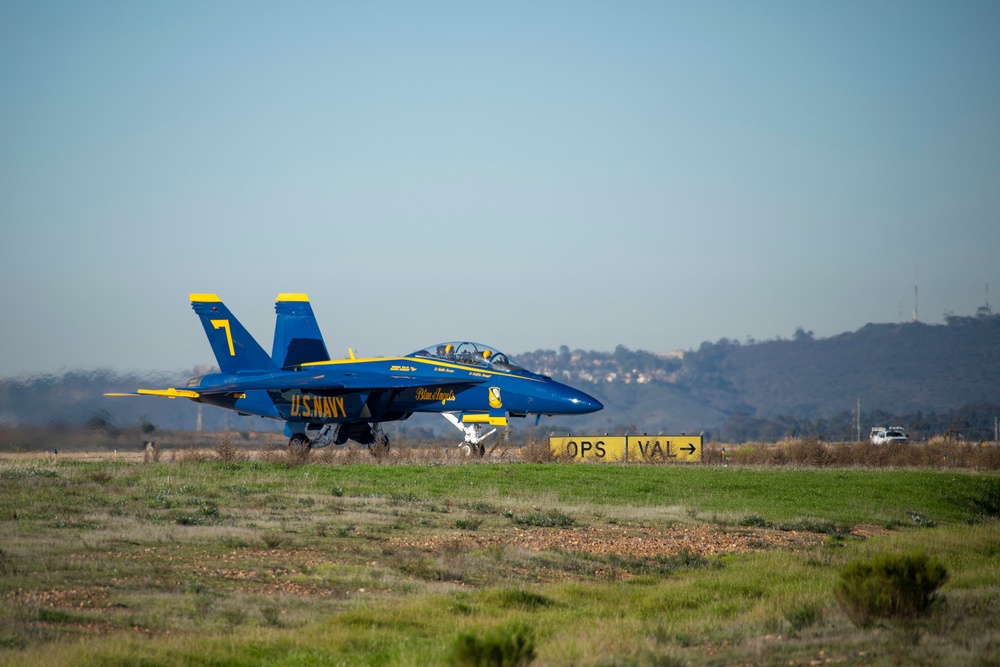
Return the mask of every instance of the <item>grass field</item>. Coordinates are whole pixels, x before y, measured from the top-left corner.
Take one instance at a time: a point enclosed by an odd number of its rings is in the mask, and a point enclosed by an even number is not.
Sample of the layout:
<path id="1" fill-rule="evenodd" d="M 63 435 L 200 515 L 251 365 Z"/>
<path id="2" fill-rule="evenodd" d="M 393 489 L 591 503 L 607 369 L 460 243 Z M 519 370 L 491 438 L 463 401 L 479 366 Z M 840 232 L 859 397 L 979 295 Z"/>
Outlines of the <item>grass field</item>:
<path id="1" fill-rule="evenodd" d="M 120 460 L 0 459 L 0 665 L 384 665 L 475 664 L 476 647 L 502 646 L 538 665 L 865 664 L 1000 665 L 1000 476 L 996 472 L 700 465 L 690 467 L 503 463 L 382 465 L 373 463 L 291 465 L 278 459 L 217 462 L 181 458 L 153 463 Z M 877 554 L 921 551 L 938 559 L 949 571 L 941 598 L 926 617 L 856 628 L 839 607 L 832 592 L 848 563 Z"/>

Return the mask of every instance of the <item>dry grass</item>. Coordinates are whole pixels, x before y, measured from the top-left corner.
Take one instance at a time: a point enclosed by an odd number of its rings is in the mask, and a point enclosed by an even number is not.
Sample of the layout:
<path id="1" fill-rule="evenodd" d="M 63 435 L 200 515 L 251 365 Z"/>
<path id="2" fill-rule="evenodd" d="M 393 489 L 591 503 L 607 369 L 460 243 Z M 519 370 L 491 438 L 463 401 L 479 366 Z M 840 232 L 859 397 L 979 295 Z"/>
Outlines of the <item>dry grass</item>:
<path id="1" fill-rule="evenodd" d="M 472 632 L 481 637 L 521 620 L 535 630 L 538 664 L 625 665 L 672 664 L 989 664 L 997 643 L 996 521 L 961 522 L 971 511 L 949 496 L 967 496 L 974 475 L 900 471 L 729 470 L 713 465 L 664 470 L 649 466 L 489 465 L 450 466 L 459 459 L 452 448 L 399 446 L 376 462 L 365 447 L 329 448 L 311 452 L 311 463 L 365 463 L 357 466 L 292 468 L 285 448 L 265 453 L 281 465 L 220 464 L 213 448 L 196 449 L 204 464 L 167 458 L 161 463 L 4 461 L 0 466 L 0 601 L 0 665 L 341 664 L 445 664 L 456 638 Z M 952 579 L 943 591 L 947 601 L 921 621 L 919 642 L 899 643 L 892 624 L 864 634 L 853 626 L 832 597 L 838 571 L 847 563 L 877 553 L 911 552 L 917 545 L 947 564 Z M 822 497 L 831 523 L 861 522 L 866 529 L 832 539 L 826 531 L 736 524 L 740 516 L 779 518 L 815 516 L 795 495 L 803 478 Z M 871 530 L 886 518 L 885 505 L 938 518 L 938 526 Z M 821 460 L 834 451 L 815 443 L 782 443 L 789 459 Z M 861 479 L 883 500 L 854 511 L 848 501 Z M 997 495 L 980 497 L 997 512 Z"/>
<path id="2" fill-rule="evenodd" d="M 204 433 L 161 431 L 148 435 L 126 430 L 115 436 L 89 430 L 47 427 L 0 430 L 0 455 L 6 458 L 27 457 L 57 457 L 134 460 L 156 463 L 160 461 L 198 462 L 207 461 L 235 462 L 249 459 L 294 466 L 310 463 L 341 465 L 376 462 L 384 465 L 407 464 L 448 464 L 525 462 L 530 463 L 571 462 L 552 457 L 546 437 L 531 436 L 525 444 L 515 444 L 503 430 L 488 440 L 485 457 L 464 455 L 456 439 L 430 440 L 396 439 L 388 451 L 373 450 L 354 444 L 293 452 L 288 452 L 286 436 L 274 433 Z M 814 438 L 787 439 L 780 442 L 708 443 L 703 448 L 703 465 L 722 465 L 863 468 L 908 468 L 1000 470 L 1000 446 L 995 443 L 969 443 L 939 437 L 930 441 L 873 445 L 866 442 L 822 442 Z M 657 461 L 642 465 L 664 465 Z"/>
<path id="3" fill-rule="evenodd" d="M 215 455 L 217 459 L 222 462 L 232 462 L 246 460 L 249 458 L 248 453 L 242 450 L 236 440 L 231 433 L 227 433 L 215 444 Z"/>
<path id="4" fill-rule="evenodd" d="M 823 443 L 815 439 L 795 439 L 774 443 L 753 442 L 736 445 L 714 443 L 704 447 L 703 462 L 709 464 L 768 466 L 899 468 L 964 468 L 978 470 L 1000 470 L 1000 445 L 985 443 L 966 443 L 936 439 L 926 443 L 893 443 L 885 445 L 872 445 L 866 442 Z"/>
<path id="5" fill-rule="evenodd" d="M 152 441 L 148 441 L 144 443 L 143 458 L 144 463 L 158 463 L 161 459 L 162 451 L 158 443 Z"/>
<path id="6" fill-rule="evenodd" d="M 547 441 L 535 439 L 531 439 L 526 446 L 521 449 L 521 460 L 528 463 L 543 463 L 550 462 L 555 460 Z"/>

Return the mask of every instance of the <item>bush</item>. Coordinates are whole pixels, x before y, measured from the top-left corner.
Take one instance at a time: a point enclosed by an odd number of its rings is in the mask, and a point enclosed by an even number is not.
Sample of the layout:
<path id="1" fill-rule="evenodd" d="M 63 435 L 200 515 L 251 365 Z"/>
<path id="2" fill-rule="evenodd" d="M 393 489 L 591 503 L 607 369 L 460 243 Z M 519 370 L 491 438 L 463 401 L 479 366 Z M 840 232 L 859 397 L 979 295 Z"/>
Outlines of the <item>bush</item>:
<path id="1" fill-rule="evenodd" d="M 481 637 L 473 633 L 463 633 L 456 638 L 451 650 L 451 664 L 457 666 L 510 667 L 530 664 L 536 657 L 533 634 L 530 628 L 522 624 L 514 624 L 498 628 L 488 635 Z"/>
<path id="2" fill-rule="evenodd" d="M 784 611 L 783 614 L 785 619 L 789 624 L 793 635 L 797 635 L 803 630 L 818 623 L 823 618 L 823 607 L 819 604 L 807 602 L 802 602 L 794 605 Z"/>
<path id="3" fill-rule="evenodd" d="M 242 452 L 238 444 L 229 433 L 226 433 L 223 438 L 215 443 L 215 458 L 219 461 L 228 463 L 247 460 L 248 456 L 246 453 Z"/>
<path id="4" fill-rule="evenodd" d="M 830 465 L 833 459 L 829 448 L 824 444 L 815 439 L 795 440 L 789 446 L 789 457 L 794 464 L 805 466 L 822 467 Z"/>
<path id="5" fill-rule="evenodd" d="M 144 462 L 149 463 L 156 463 L 160 462 L 162 452 L 158 444 L 153 441 L 147 441 L 143 443 L 144 445 Z"/>
<path id="6" fill-rule="evenodd" d="M 523 462 L 528 463 L 545 463 L 552 462 L 556 459 L 552 455 L 548 441 L 539 439 L 531 438 L 527 444 L 520 449 L 520 457 Z"/>
<path id="7" fill-rule="evenodd" d="M 550 510 L 546 512 L 537 511 L 526 515 L 517 515 L 510 511 L 503 513 L 516 525 L 523 526 L 546 527 L 557 527 L 564 528 L 573 526 L 576 522 L 573 518 L 563 513 L 556 510 Z"/>
<path id="8" fill-rule="evenodd" d="M 947 581 L 948 576 L 946 568 L 920 551 L 902 555 L 884 554 L 868 560 L 854 562 L 841 572 L 841 579 L 835 590 L 835 596 L 841 607 L 855 625 L 859 627 L 867 627 L 877 619 L 886 618 L 911 619 L 923 615 L 935 601 L 937 589 Z"/>
<path id="9" fill-rule="evenodd" d="M 483 521 L 481 518 L 460 518 L 455 520 L 455 527 L 461 530 L 466 530 L 475 531 L 482 525 Z"/>

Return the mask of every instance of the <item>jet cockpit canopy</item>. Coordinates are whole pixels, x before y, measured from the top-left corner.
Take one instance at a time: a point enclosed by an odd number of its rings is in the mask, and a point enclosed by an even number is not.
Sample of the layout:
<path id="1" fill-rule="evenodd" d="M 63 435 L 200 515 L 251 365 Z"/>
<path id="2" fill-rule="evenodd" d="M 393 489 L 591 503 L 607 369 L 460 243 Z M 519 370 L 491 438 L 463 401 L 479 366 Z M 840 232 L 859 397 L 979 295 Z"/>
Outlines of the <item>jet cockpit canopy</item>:
<path id="1" fill-rule="evenodd" d="M 489 346 L 478 343 L 457 341 L 439 343 L 406 356 L 427 358 L 478 367 L 502 372 L 523 371 L 524 369 L 511 361 L 507 355 Z"/>

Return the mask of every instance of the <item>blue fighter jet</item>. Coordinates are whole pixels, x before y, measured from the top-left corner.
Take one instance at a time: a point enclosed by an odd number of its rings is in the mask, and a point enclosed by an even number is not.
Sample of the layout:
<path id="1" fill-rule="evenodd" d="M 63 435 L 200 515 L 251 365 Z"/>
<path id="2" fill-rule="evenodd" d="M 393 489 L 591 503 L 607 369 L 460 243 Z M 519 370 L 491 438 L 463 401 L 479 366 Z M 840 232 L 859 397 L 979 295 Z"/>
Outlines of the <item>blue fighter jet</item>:
<path id="1" fill-rule="evenodd" d="M 219 365 L 220 372 L 192 378 L 184 388 L 141 389 L 129 394 L 107 394 L 111 396 L 151 395 L 172 398 L 183 398 L 239 412 L 284 421 L 290 448 L 344 445 L 349 439 L 371 447 L 389 447 L 381 425 L 385 422 L 403 420 L 415 413 L 441 413 L 464 433 L 463 452 L 483 455 L 485 450 L 484 440 L 512 417 L 567 415 L 590 413 L 602 409 L 602 403 L 585 393 L 520 367 L 503 353 L 487 345 L 465 341 L 453 341 L 434 345 L 401 357 L 355 359 L 331 360 L 306 294 L 279 294 L 275 304 L 276 322 L 272 352 L 270 357 L 215 294 L 190 294 L 191 305 L 200 318 Z"/>

